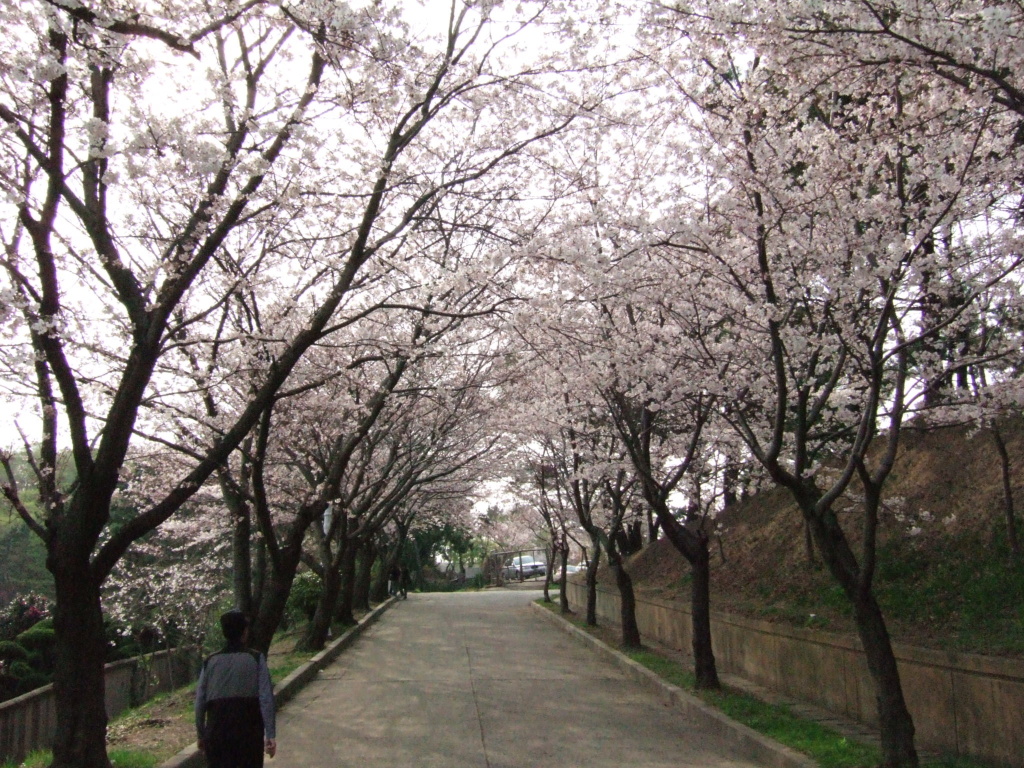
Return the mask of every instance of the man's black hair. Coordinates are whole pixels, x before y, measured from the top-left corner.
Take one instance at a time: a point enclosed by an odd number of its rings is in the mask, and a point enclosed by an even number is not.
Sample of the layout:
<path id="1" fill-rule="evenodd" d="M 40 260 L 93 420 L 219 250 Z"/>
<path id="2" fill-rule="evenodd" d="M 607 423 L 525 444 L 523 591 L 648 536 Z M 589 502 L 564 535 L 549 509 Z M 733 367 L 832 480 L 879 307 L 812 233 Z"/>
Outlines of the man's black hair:
<path id="1" fill-rule="evenodd" d="M 243 612 L 236 610 L 232 610 L 222 615 L 220 619 L 221 626 L 225 639 L 230 643 L 236 644 L 241 642 L 243 634 L 248 626 L 249 622 L 247 617 Z"/>

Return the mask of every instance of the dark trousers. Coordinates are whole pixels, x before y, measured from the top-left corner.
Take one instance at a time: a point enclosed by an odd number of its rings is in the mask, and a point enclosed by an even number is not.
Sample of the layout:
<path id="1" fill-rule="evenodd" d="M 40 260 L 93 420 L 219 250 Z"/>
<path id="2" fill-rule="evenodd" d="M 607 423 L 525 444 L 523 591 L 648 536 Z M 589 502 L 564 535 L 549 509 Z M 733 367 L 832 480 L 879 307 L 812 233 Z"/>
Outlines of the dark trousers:
<path id="1" fill-rule="evenodd" d="M 208 768 L 262 768 L 264 755 L 263 723 L 258 701 L 254 699 L 221 699 L 211 701 L 207 707 L 205 749 Z"/>

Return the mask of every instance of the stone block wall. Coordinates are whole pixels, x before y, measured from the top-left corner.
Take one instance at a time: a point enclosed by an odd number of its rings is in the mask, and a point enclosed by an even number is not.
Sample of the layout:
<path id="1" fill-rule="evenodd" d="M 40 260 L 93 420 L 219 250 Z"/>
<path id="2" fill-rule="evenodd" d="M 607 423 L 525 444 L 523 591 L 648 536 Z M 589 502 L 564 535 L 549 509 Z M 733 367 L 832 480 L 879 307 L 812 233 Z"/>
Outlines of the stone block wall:
<path id="1" fill-rule="evenodd" d="M 185 685 L 195 677 L 198 669 L 198 652 L 193 649 L 174 649 L 112 663 L 105 666 L 105 691 L 107 716 L 112 718 L 129 708 L 144 702 L 156 694 Z M 0 761 L 19 761 L 32 751 L 50 748 L 56 724 L 56 716 L 52 686 L 48 685 L 0 704 Z"/>
<path id="2" fill-rule="evenodd" d="M 950 753 L 974 756 L 1015 768 L 1024 768 L 1024 661 L 937 651 L 896 644 L 895 649 L 907 703 L 915 723 L 918 745 Z M 752 619 L 714 612 L 712 618 L 712 642 L 718 669 L 868 724 L 878 722 L 873 686 L 858 638 L 810 629 L 791 628 Z M 660 644 L 690 653 L 692 632 L 688 604 L 637 595 L 637 617 L 641 635 L 651 637 Z M 597 612 L 603 623 L 619 624 L 619 600 L 617 591 L 601 586 L 598 591 Z M 568 599 L 575 610 L 585 605 L 586 587 L 581 582 L 568 584 Z"/>

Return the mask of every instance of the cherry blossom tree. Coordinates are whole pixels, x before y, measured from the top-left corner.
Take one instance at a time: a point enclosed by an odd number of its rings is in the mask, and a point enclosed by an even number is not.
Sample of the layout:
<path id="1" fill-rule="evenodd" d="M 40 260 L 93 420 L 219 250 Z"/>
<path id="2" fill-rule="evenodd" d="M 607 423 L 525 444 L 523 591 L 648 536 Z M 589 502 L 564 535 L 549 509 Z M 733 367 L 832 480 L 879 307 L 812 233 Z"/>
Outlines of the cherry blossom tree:
<path id="1" fill-rule="evenodd" d="M 998 113 L 978 106 L 951 85 L 923 80 L 893 62 L 866 71 L 846 63 L 808 67 L 807 48 L 733 15 L 733 6 L 663 16 L 684 55 L 670 63 L 679 111 L 715 185 L 701 187 L 665 244 L 678 260 L 706 273 L 725 321 L 717 348 L 707 346 L 709 364 L 729 373 L 712 391 L 721 401 L 720 410 L 776 483 L 792 492 L 828 568 L 849 598 L 875 686 L 885 766 L 916 766 L 912 721 L 905 705 L 887 628 L 873 592 L 879 507 L 909 406 L 914 397 L 910 357 L 944 335 L 986 288 L 1005 280 L 1020 265 L 1011 228 L 991 224 L 992 200 L 1006 201 L 1014 182 L 1002 171 L 1013 141 Z M 834 511 L 835 500 L 855 486 L 862 501 L 860 533 L 852 540 Z M 970 289 L 957 302 L 931 302 L 930 293 L 950 288 L 937 276 L 956 273 Z"/>
<path id="2" fill-rule="evenodd" d="M 105 766 L 100 587 L 132 543 L 172 516 L 267 415 L 277 393 L 304 353 L 333 329 L 333 319 L 365 266 L 398 258 L 404 236 L 460 190 L 474 186 L 477 205 L 501 195 L 485 179 L 498 168 L 513 168 L 537 141 L 567 125 L 576 107 L 565 88 L 551 100 L 529 82 L 545 78 L 546 68 L 499 60 L 496 50 L 515 36 L 516 16 L 504 18 L 491 35 L 491 5 L 478 10 L 455 3 L 441 30 L 416 37 L 393 8 L 250 2 L 228 8 L 182 0 L 137 14 L 105 2 L 66 5 L 27 1 L 4 5 L 2 22 L 9 31 L 0 102 L 5 206 L 0 223 L 5 249 L 4 332 L 17 341 L 4 350 L 8 392 L 36 403 L 42 422 L 36 466 L 44 520 L 31 515 L 11 485 L 5 495 L 46 545 L 57 591 L 56 766 Z M 183 397 L 177 351 L 191 345 L 207 360 L 215 346 L 225 355 L 245 345 L 239 336 L 228 346 L 215 339 L 219 309 L 232 295 L 279 289 L 281 324 L 266 328 L 268 356 L 256 370 L 248 397 L 211 426 L 218 435 L 153 505 L 114 529 L 110 527 L 110 504 L 130 447 L 139 432 L 160 439 L 139 417 L 142 406 L 178 407 Z M 55 461 L 62 440 L 70 444 L 77 474 L 73 488 L 56 486 Z M 279 234 L 274 248 L 250 248 L 272 230 Z M 520 29 L 533 11 L 524 7 Z"/>

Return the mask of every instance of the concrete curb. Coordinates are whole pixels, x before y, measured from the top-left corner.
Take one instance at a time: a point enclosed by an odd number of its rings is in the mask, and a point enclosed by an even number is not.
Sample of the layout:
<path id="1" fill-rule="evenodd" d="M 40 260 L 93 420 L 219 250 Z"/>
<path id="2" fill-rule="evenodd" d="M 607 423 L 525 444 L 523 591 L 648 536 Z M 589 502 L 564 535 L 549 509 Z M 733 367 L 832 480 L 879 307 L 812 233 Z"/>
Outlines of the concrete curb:
<path id="1" fill-rule="evenodd" d="M 347 630 L 344 634 L 290 674 L 274 687 L 275 706 L 280 709 L 290 700 L 323 669 L 327 666 L 367 628 L 373 624 L 398 598 L 391 597 L 361 619 L 357 625 Z M 160 765 L 159 768 L 205 768 L 205 758 L 194 743 Z"/>
<path id="2" fill-rule="evenodd" d="M 814 760 L 740 723 L 734 721 L 684 690 L 663 680 L 653 672 L 549 610 L 533 602 L 530 606 L 579 641 L 593 648 L 611 659 L 636 681 L 657 693 L 662 702 L 689 718 L 699 723 L 701 727 L 724 743 L 736 748 L 745 758 L 772 768 L 820 768 Z"/>

